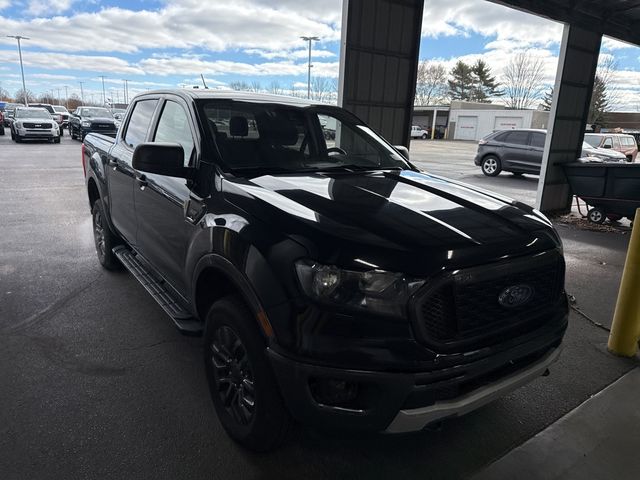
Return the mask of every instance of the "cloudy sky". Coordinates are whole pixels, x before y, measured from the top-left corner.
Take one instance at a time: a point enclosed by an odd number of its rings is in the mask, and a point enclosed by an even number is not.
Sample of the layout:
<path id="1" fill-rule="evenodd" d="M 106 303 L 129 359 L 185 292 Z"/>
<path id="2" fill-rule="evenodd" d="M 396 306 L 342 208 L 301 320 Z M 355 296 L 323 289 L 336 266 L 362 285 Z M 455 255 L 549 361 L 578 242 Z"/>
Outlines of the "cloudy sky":
<path id="1" fill-rule="evenodd" d="M 18 34 L 32 38 L 22 43 L 27 87 L 36 93 L 67 88 L 70 93 L 80 93 L 80 82 L 84 82 L 85 95 L 101 96 L 100 75 L 104 75 L 109 96 L 122 96 L 122 79 L 128 79 L 130 93 L 161 87 L 199 84 L 202 72 L 210 86 L 224 86 L 233 81 L 260 82 L 265 89 L 274 81 L 284 88 L 304 89 L 306 84 L 306 44 L 298 37 L 313 34 L 322 39 L 314 45 L 313 75 L 336 79 L 338 70 L 341 11 L 342 0 L 0 0 L 0 24 L 5 34 Z M 553 83 L 562 28 L 559 24 L 480 0 L 426 0 L 420 56 L 450 65 L 460 58 L 470 62 L 482 56 L 499 76 L 512 53 L 525 48 L 545 61 L 548 84 Z M 607 39 L 602 53 L 616 56 L 619 72 L 616 77 L 622 90 L 620 109 L 639 110 L 640 74 L 639 49 Z M 0 40 L 0 86 L 12 93 L 21 87 L 16 41 L 3 36 Z"/>

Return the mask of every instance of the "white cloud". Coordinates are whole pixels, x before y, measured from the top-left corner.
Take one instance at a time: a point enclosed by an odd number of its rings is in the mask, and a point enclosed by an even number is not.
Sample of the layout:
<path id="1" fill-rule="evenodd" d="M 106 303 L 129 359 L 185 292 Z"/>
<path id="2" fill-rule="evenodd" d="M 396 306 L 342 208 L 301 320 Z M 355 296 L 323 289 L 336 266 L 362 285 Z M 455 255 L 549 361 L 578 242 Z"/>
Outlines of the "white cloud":
<path id="1" fill-rule="evenodd" d="M 253 55 L 257 55 L 263 58 L 269 59 L 282 58 L 308 59 L 308 49 L 291 50 L 285 50 L 271 51 L 260 49 L 248 49 L 244 51 L 246 54 Z M 336 53 L 326 50 L 318 50 L 312 49 L 312 60 L 316 58 L 328 58 L 335 57 Z"/>
<path id="2" fill-rule="evenodd" d="M 23 62 L 25 66 L 37 67 L 49 70 L 73 70 L 98 72 L 124 74 L 145 74 L 141 68 L 131 64 L 124 60 L 116 57 L 108 56 L 74 55 L 62 53 L 36 52 L 23 52 Z M 0 63 L 19 63 L 17 52 L 13 50 L 0 50 Z"/>
<path id="3" fill-rule="evenodd" d="M 68 10 L 76 0 L 29 0 L 27 6 L 27 14 L 34 16 L 39 16 L 43 14 L 59 14 Z"/>
<path id="4" fill-rule="evenodd" d="M 4 9 L 10 6 L 11 4 L 11 0 L 0 0 L 0 10 Z"/>
<path id="5" fill-rule="evenodd" d="M 335 13 L 316 14 L 321 10 L 319 6 L 300 5 L 290 2 L 293 8 L 284 8 L 283 2 L 254 0 L 216 1 L 186 0 L 169 0 L 162 8 L 153 11 L 147 10 L 135 11 L 117 7 L 108 7 L 96 12 L 27 20 L 4 18 L 2 24 L 4 31 L 19 31 L 23 35 L 31 37 L 27 45 L 53 50 L 132 53 L 145 49 L 157 49 L 170 48 L 186 49 L 201 47 L 211 51 L 223 51 L 231 48 L 274 50 L 292 50 L 300 46 L 300 34 L 316 35 L 327 41 L 339 40 L 339 29 L 332 23 L 336 17 Z M 337 7 L 340 1 L 332 0 L 327 10 Z M 9 43 L 9 39 L 1 38 L 0 43 Z"/>

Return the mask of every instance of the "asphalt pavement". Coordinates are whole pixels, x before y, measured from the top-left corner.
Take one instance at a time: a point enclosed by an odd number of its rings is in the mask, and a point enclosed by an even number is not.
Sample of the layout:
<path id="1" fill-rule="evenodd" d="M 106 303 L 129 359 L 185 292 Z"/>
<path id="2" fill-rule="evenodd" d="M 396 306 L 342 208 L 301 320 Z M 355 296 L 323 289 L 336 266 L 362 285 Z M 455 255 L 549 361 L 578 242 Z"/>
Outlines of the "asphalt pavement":
<path id="1" fill-rule="evenodd" d="M 8 135 L 0 136 L 0 377 L 0 480 L 142 478 L 289 479 L 466 478 L 512 450 L 636 366 L 639 361 L 616 358 L 606 353 L 607 332 L 583 316 L 573 313 L 562 356 L 549 375 L 467 416 L 445 422 L 442 428 L 409 435 L 334 435 L 298 428 L 289 444 L 275 453 L 258 455 L 247 452 L 228 439 L 218 421 L 210 401 L 203 370 L 200 339 L 182 336 L 139 284 L 129 274 L 103 271 L 95 258 L 90 217 L 80 158 L 80 143 L 65 136 L 60 144 L 14 144 Z M 568 288 L 573 291 L 586 316 L 597 322 L 609 318 L 615 290 L 629 235 L 581 231 L 569 226 L 560 228 L 568 260 Z M 519 199 L 534 198 L 537 177 L 484 179 L 472 162 L 473 145 L 425 142 L 412 148 L 412 155 L 422 168 L 490 188 Z"/>

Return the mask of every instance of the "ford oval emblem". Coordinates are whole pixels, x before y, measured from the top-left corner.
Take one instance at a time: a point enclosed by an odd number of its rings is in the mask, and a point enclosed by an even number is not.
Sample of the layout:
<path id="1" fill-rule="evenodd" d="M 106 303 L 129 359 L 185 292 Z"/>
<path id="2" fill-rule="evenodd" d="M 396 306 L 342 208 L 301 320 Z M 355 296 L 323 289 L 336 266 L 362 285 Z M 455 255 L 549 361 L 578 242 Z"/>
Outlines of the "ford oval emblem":
<path id="1" fill-rule="evenodd" d="M 508 287 L 499 294 L 498 299 L 499 304 L 508 308 L 518 307 L 523 305 L 530 301 L 534 294 L 534 290 L 531 286 L 522 284 Z"/>

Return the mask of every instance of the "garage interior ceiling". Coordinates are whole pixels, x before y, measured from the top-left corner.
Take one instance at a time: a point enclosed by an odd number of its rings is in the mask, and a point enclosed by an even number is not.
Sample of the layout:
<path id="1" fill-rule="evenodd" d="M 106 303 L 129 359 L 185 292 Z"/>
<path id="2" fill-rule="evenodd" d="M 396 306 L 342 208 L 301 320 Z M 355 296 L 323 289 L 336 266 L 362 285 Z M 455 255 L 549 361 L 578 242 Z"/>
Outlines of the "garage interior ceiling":
<path id="1" fill-rule="evenodd" d="M 495 3 L 532 13 L 554 20 L 575 25 L 590 31 L 600 32 L 607 36 L 636 45 L 640 45 L 640 0 L 500 0 L 488 0 Z"/>

